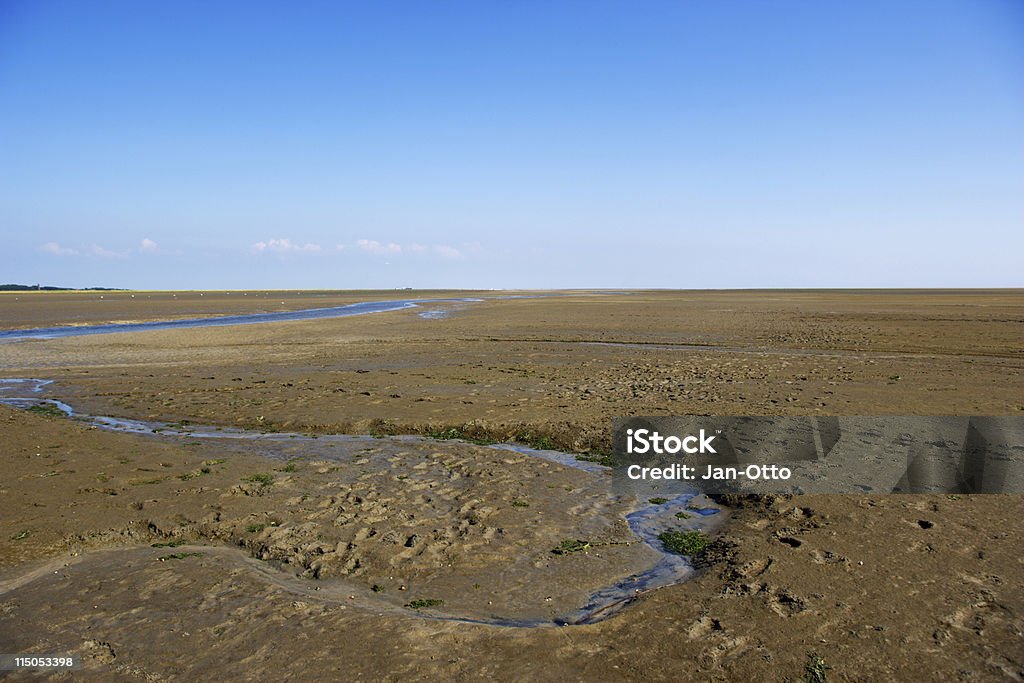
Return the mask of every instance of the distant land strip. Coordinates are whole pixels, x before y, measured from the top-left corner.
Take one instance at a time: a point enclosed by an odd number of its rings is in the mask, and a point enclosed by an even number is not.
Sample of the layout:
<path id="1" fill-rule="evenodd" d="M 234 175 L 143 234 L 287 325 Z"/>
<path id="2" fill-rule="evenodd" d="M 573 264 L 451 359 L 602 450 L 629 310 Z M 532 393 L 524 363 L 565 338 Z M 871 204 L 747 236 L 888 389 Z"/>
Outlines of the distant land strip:
<path id="1" fill-rule="evenodd" d="M 1 284 L 0 291 L 128 291 L 121 288 L 98 287 L 76 288 L 53 286 L 12 284 Z"/>

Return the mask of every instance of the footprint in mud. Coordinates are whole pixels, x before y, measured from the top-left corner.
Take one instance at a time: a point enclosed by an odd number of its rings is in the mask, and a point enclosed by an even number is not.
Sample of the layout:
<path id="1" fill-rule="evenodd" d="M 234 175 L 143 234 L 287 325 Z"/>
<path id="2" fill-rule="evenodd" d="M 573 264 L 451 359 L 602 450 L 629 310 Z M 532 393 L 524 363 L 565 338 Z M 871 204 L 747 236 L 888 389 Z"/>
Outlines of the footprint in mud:
<path id="1" fill-rule="evenodd" d="M 458 514 L 464 516 L 472 512 L 478 512 L 478 507 L 483 501 L 477 498 L 472 498 L 461 506 L 458 510 Z"/>
<path id="2" fill-rule="evenodd" d="M 472 536 L 479 536 L 484 537 L 488 527 L 480 523 L 480 521 L 474 517 L 468 517 L 463 519 L 458 523 L 457 530 L 458 536 L 463 539 L 467 539 Z M 473 544 L 469 544 L 470 549 Z"/>
<path id="3" fill-rule="evenodd" d="M 803 545 L 803 541 L 792 536 L 778 535 L 777 539 L 781 543 L 788 546 L 793 548 L 797 548 Z"/>
<path id="4" fill-rule="evenodd" d="M 361 572 L 362 566 L 362 562 L 360 557 L 354 554 L 345 561 L 342 567 L 342 572 L 347 575 L 354 576 L 358 576 Z"/>
<path id="5" fill-rule="evenodd" d="M 831 564 L 838 564 L 849 565 L 850 563 L 849 559 L 844 556 L 836 554 L 831 551 L 823 551 L 815 549 L 810 552 L 810 557 L 814 563 L 826 565 Z"/>
<path id="6" fill-rule="evenodd" d="M 117 654 L 111 645 L 107 642 L 90 639 L 83 642 L 83 649 L 87 657 L 104 664 L 110 664 L 117 658 Z"/>
<path id="7" fill-rule="evenodd" d="M 1013 627 L 1014 619 L 1013 612 L 1008 606 L 992 601 L 990 596 L 983 592 L 978 595 L 978 600 L 967 606 L 959 608 L 944 617 L 940 621 L 940 626 L 933 634 L 933 639 L 940 643 L 953 637 L 956 631 L 968 631 L 980 636 L 984 634 L 987 629 L 996 630 L 1009 630 Z"/>
<path id="8" fill-rule="evenodd" d="M 802 520 L 812 518 L 815 514 L 813 508 L 803 507 L 793 507 L 784 513 L 785 516 L 795 520 Z"/>
<path id="9" fill-rule="evenodd" d="M 769 587 L 769 593 L 767 599 L 768 605 L 771 610 L 781 616 L 788 617 L 793 616 L 803 611 L 807 608 L 804 600 L 786 589 L 781 589 L 772 591 Z"/>
<path id="10" fill-rule="evenodd" d="M 703 615 L 696 621 L 686 628 L 684 632 L 690 640 L 700 640 L 705 638 L 714 631 L 722 631 L 723 629 L 720 621 L 707 615 Z"/>
<path id="11" fill-rule="evenodd" d="M 774 561 L 772 558 L 759 558 L 748 562 L 739 567 L 735 572 L 738 577 L 745 578 L 755 578 L 765 573 L 770 568 Z"/>

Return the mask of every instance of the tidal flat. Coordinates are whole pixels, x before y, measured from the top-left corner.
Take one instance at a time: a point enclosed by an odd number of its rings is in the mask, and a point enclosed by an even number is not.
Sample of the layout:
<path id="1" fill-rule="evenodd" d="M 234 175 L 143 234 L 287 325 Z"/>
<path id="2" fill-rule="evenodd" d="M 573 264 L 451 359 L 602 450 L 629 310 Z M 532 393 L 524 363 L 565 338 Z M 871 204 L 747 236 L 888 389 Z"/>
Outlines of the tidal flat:
<path id="1" fill-rule="evenodd" d="M 597 623 L 562 626 L 557 621 L 602 587 L 643 571 L 658 559 L 627 527 L 630 501 L 610 501 L 602 475 L 482 444 L 507 441 L 597 460 L 608 450 L 610 418 L 628 414 L 857 415 L 1013 415 L 1024 409 L 1024 293 L 1018 290 L 915 291 L 555 292 L 512 299 L 495 292 L 21 293 L 0 296 L 0 326 L 9 329 L 226 315 L 334 306 L 370 300 L 480 298 L 479 302 L 439 302 L 360 317 L 110 334 L 0 344 L 0 376 L 53 380 L 42 393 L 83 413 L 146 421 L 315 436 L 350 434 L 360 438 L 333 458 L 299 439 L 282 453 L 263 453 L 257 445 L 110 432 L 59 414 L 0 406 L 5 468 L 0 484 L 0 651 L 79 655 L 84 677 L 157 680 L 238 675 L 302 680 L 439 678 L 712 680 L 759 676 L 799 679 L 821 657 L 836 680 L 961 677 L 967 680 L 1011 680 L 1024 670 L 1024 498 L 1018 495 L 725 497 L 728 520 L 702 538 L 684 536 L 695 516 L 660 501 L 680 529 L 665 530 L 702 548 L 691 579 L 644 593 Z M 436 438 L 413 441 L 379 438 L 407 434 Z"/>

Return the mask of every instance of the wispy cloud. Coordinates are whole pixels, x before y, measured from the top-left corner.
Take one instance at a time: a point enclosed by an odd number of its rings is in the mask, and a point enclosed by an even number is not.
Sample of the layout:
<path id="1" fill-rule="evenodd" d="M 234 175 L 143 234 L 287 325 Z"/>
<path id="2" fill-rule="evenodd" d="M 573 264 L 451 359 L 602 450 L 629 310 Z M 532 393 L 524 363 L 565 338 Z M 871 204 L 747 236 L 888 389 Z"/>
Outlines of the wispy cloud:
<path id="1" fill-rule="evenodd" d="M 400 253 L 402 249 L 401 245 L 394 243 L 389 243 L 385 244 L 374 240 L 361 239 L 356 242 L 356 246 L 361 249 L 370 253 L 380 255 L 391 255 Z"/>
<path id="2" fill-rule="evenodd" d="M 77 247 L 68 247 L 54 241 L 44 243 L 38 248 L 43 252 L 57 256 L 71 256 L 92 257 L 110 259 L 122 259 L 127 258 L 137 253 L 159 254 L 165 254 L 169 253 L 180 254 L 180 250 L 169 252 L 159 247 L 156 242 L 148 238 L 143 238 L 138 247 L 121 250 L 114 250 L 98 244 L 81 245 Z"/>
<path id="3" fill-rule="evenodd" d="M 74 249 L 65 247 L 56 242 L 48 242 L 41 245 L 40 248 L 44 252 L 60 256 L 69 256 L 76 255 L 80 252 Z"/>
<path id="4" fill-rule="evenodd" d="M 284 238 L 257 242 L 251 246 L 256 253 L 277 253 L 281 254 L 288 253 L 315 252 L 319 252 L 321 249 L 320 245 L 312 243 L 301 244 L 293 242 L 290 239 Z"/>
<path id="5" fill-rule="evenodd" d="M 126 251 L 115 251 L 96 244 L 91 244 L 86 252 L 90 255 L 102 258 L 127 258 L 130 252 Z"/>
<path id="6" fill-rule="evenodd" d="M 433 252 L 443 258 L 453 259 L 462 258 L 462 253 L 460 250 L 450 246 L 444 245 L 434 245 L 432 248 Z"/>
<path id="7" fill-rule="evenodd" d="M 355 243 L 358 248 L 373 254 L 385 256 L 396 255 L 401 253 L 430 254 L 449 259 L 461 258 L 462 252 L 458 249 L 448 245 L 426 245 L 418 243 L 403 245 L 391 242 L 385 244 L 376 240 L 361 239 Z"/>
<path id="8" fill-rule="evenodd" d="M 170 249 L 160 245 L 155 241 L 149 238 L 145 238 L 141 240 L 138 248 L 134 250 L 141 254 L 151 255 L 172 256 L 181 256 L 184 252 L 180 249 L 171 248 Z"/>
<path id="9" fill-rule="evenodd" d="M 53 255 L 62 256 L 89 256 L 103 258 L 125 258 L 130 255 L 131 251 L 117 251 L 109 249 L 99 245 L 93 244 L 78 249 L 64 246 L 56 242 L 48 242 L 41 245 L 40 249 L 45 252 Z"/>

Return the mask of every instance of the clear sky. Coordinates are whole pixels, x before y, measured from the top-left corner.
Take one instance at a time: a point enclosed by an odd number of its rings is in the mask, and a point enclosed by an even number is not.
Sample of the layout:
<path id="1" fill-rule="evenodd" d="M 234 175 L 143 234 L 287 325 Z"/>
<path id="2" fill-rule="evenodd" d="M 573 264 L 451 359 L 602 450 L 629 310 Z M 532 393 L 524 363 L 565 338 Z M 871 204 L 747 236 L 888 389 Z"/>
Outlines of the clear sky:
<path id="1" fill-rule="evenodd" d="M 670 2 L 515 0 L 275 3 L 0 0 L 0 282 L 144 288 L 663 287 L 1024 286 L 1024 2 L 1013 0 L 870 2 L 674 0 Z"/>

